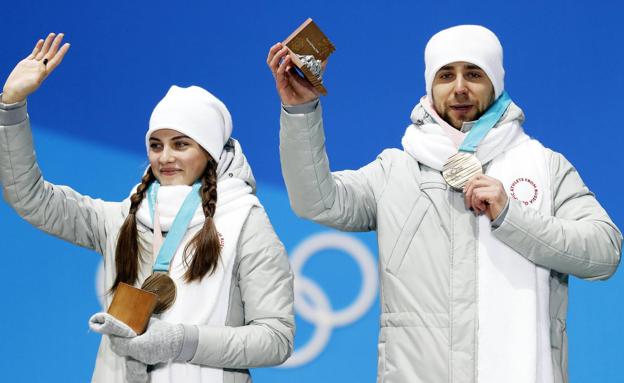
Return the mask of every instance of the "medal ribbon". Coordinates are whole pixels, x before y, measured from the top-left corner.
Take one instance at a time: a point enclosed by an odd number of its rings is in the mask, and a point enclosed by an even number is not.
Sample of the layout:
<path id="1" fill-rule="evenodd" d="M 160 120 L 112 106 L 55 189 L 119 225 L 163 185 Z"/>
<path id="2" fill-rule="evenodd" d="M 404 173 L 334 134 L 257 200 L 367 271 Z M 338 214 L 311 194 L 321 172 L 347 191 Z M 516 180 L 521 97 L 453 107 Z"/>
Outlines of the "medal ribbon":
<path id="1" fill-rule="evenodd" d="M 495 102 L 477 121 L 471 129 L 460 146 L 459 151 L 472 153 L 476 152 L 477 147 L 490 130 L 495 126 L 507 109 L 511 102 L 511 99 L 505 90 Z"/>
<path id="2" fill-rule="evenodd" d="M 153 272 L 168 272 L 170 263 L 185 234 L 188 227 L 197 209 L 201 202 L 199 191 L 201 184 L 196 182 L 187 196 L 175 217 L 171 227 L 160 249 L 155 263 L 153 267 Z M 154 222 L 154 208 L 158 191 L 160 185 L 158 181 L 154 181 L 148 189 L 148 201 L 152 222 Z"/>

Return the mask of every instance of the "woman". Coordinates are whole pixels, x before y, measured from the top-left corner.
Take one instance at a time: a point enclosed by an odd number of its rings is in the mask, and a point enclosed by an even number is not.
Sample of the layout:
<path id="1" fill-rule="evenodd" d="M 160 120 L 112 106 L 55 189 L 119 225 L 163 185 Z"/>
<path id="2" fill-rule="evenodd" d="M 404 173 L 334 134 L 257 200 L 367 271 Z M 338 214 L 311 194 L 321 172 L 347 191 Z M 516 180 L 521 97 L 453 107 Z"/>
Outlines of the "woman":
<path id="1" fill-rule="evenodd" d="M 52 185 L 43 181 L 35 158 L 25 100 L 61 62 L 70 44 L 60 45 L 64 36 L 51 34 L 38 42 L 31 54 L 17 65 L 5 83 L 0 104 L 0 178 L 7 202 L 25 219 L 53 235 L 99 252 L 104 258 L 106 287 L 111 293 L 106 296 L 107 307 L 120 282 L 140 286 L 156 269 L 155 260 L 164 250 L 176 227 L 182 227 L 179 243 L 175 244 L 164 270 L 174 282 L 177 296 L 172 305 L 157 319 L 153 317 L 144 335 L 124 334 L 124 325 L 102 314 L 94 316 L 94 323 L 101 325 L 100 330 L 111 335 L 102 337 L 93 378 L 94 382 L 178 382 L 251 382 L 247 368 L 281 364 L 292 353 L 294 330 L 292 277 L 286 254 L 254 192 L 255 181 L 238 142 L 230 138 L 231 118 L 225 106 L 208 92 L 198 87 L 180 88 L 174 86 L 154 109 L 146 138 L 149 166 L 140 183 L 123 203 L 106 202 L 81 195 L 68 187 Z M 183 226 L 175 222 L 184 205 L 189 218 Z M 184 201 L 197 200 L 196 205 L 187 205 Z"/>

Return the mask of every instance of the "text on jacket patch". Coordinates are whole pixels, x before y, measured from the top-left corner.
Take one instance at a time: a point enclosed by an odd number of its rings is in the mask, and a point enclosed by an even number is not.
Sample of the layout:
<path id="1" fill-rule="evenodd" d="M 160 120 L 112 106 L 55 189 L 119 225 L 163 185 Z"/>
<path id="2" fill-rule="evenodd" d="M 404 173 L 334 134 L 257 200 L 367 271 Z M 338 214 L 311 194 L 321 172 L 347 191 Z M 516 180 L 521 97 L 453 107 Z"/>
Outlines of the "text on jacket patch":
<path id="1" fill-rule="evenodd" d="M 539 194 L 539 190 L 537 186 L 534 181 L 528 178 L 521 177 L 512 182 L 510 187 L 510 191 L 511 197 L 523 203 L 525 206 L 531 204 L 535 203 L 537 199 Z"/>

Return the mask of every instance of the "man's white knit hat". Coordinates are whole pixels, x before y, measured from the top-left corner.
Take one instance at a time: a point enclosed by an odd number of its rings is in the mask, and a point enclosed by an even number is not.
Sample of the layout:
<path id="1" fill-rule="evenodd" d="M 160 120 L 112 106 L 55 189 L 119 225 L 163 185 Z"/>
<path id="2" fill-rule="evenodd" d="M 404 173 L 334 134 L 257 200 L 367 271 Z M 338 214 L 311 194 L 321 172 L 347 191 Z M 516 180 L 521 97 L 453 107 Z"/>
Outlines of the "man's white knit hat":
<path id="1" fill-rule="evenodd" d="M 487 75 L 493 85 L 496 99 L 504 90 L 503 49 L 496 35 L 487 28 L 476 25 L 460 25 L 440 31 L 429 40 L 425 49 L 425 76 L 427 96 L 432 100 L 431 88 L 434 78 L 438 70 L 448 64 L 460 61 L 467 62 L 479 66 Z"/>
<path id="2" fill-rule="evenodd" d="M 184 88 L 173 85 L 163 99 L 157 104 L 150 117 L 149 128 L 146 134 L 146 145 L 149 152 L 149 139 L 152 133 L 161 129 L 173 129 L 191 138 L 207 151 L 218 163 L 224 146 L 230 137 L 232 130 L 232 118 L 225 105 L 213 95 L 202 88 L 195 86 Z"/>

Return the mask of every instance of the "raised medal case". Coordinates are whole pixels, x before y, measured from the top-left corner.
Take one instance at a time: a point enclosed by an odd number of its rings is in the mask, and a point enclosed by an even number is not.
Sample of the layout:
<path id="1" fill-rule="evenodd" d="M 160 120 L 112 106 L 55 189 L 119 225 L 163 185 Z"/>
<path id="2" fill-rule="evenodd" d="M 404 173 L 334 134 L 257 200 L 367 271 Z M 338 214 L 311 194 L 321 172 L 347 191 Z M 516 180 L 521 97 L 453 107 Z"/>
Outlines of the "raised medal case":
<path id="1" fill-rule="evenodd" d="M 308 18 L 305 22 L 298 27 L 290 36 L 283 41 L 283 44 L 287 46 L 289 50 L 289 55 L 293 63 L 301 72 L 310 83 L 323 95 L 327 95 L 327 91 L 323 84 L 322 78 L 317 76 L 301 61 L 297 55 L 312 55 L 316 59 L 320 60 L 322 68 L 325 68 L 328 58 L 336 49 L 334 45 L 320 29 L 312 19 Z"/>

